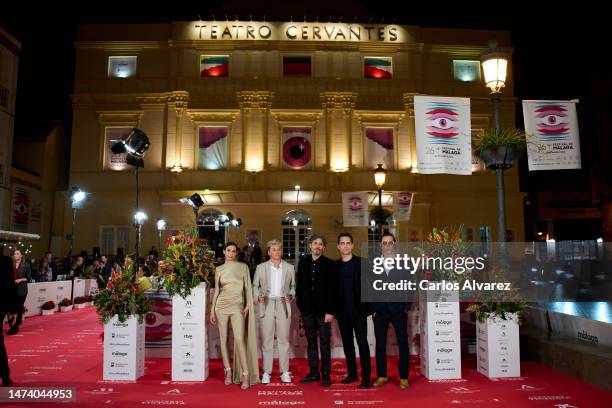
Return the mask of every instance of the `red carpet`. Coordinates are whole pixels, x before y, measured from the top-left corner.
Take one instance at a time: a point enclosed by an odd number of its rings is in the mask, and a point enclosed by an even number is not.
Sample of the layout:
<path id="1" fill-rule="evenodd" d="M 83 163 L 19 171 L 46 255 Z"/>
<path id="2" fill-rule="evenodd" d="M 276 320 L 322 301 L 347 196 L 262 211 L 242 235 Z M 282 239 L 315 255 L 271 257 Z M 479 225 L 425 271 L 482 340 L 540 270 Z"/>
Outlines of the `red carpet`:
<path id="1" fill-rule="evenodd" d="M 346 373 L 343 359 L 333 362 L 332 388 L 324 389 L 318 384 L 301 385 L 297 382 L 307 372 L 307 362 L 301 359 L 290 361 L 295 384 L 285 385 L 280 383 L 277 375 L 268 386 L 258 385 L 244 392 L 236 385 L 224 386 L 222 382 L 222 363 L 218 360 L 212 360 L 209 379 L 203 383 L 174 383 L 170 381 L 170 359 L 147 359 L 144 377 L 136 383 L 114 383 L 102 381 L 102 345 L 100 336 L 102 329 L 92 308 L 50 316 L 40 316 L 26 319 L 18 335 L 5 337 L 12 373 L 16 386 L 31 387 L 76 387 L 77 401 L 67 405 L 78 407 L 100 407 L 106 405 L 116 407 L 155 406 L 228 407 L 328 407 L 344 405 L 356 405 L 372 407 L 417 407 L 430 408 L 462 406 L 467 407 L 509 407 L 591 408 L 609 407 L 612 393 L 534 363 L 522 363 L 523 377 L 493 381 L 472 370 L 475 365 L 474 359 L 465 359 L 462 380 L 431 382 L 417 374 L 418 361 L 412 361 L 410 379 L 411 387 L 404 391 L 398 389 L 395 365 L 390 363 L 392 382 L 380 389 L 358 390 L 356 384 L 342 385 L 337 383 Z M 48 403 L 23 404 L 0 404 L 4 406 L 68 406 Z"/>

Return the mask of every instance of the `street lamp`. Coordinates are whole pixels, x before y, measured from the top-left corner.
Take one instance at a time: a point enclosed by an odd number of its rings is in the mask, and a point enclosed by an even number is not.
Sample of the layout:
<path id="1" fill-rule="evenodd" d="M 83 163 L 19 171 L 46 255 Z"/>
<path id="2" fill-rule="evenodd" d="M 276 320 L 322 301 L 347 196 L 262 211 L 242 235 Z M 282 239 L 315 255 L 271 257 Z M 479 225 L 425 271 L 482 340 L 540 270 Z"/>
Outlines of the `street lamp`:
<path id="1" fill-rule="evenodd" d="M 75 186 L 69 191 L 69 197 L 71 201 L 71 207 L 73 211 L 72 223 L 72 227 L 70 237 L 70 247 L 68 255 L 70 257 L 72 253 L 73 249 L 74 239 L 75 234 L 76 212 L 77 208 L 82 208 L 82 206 L 86 197 L 86 193 L 82 191 L 79 187 Z"/>
<path id="2" fill-rule="evenodd" d="M 489 44 L 489 49 L 481 54 L 481 62 L 483 70 L 485 83 L 491 91 L 490 95 L 493 109 L 493 125 L 496 131 L 501 131 L 501 111 L 500 107 L 501 103 L 501 90 L 505 85 L 509 55 L 499 48 L 497 42 L 493 40 Z M 498 213 L 498 242 L 506 242 L 505 202 L 504 179 L 504 168 L 496 168 Z"/>
<path id="3" fill-rule="evenodd" d="M 166 231 L 167 224 L 166 220 L 162 218 L 158 218 L 156 222 L 156 226 L 158 231 L 159 238 L 158 245 L 159 251 L 161 251 L 162 245 L 162 233 L 165 229 Z"/>
<path id="4" fill-rule="evenodd" d="M 134 214 L 134 221 L 137 228 L 136 243 L 136 253 L 134 263 L 134 277 L 138 273 L 140 253 L 141 248 L 141 232 L 142 226 L 148 218 L 147 214 L 143 211 L 138 208 Z"/>
<path id="5" fill-rule="evenodd" d="M 374 220 L 379 224 L 379 238 L 382 237 L 384 219 L 383 221 L 382 194 L 384 185 L 386 181 L 386 171 L 380 162 L 374 172 L 374 176 L 375 182 L 378 188 L 378 204 L 379 210 L 378 208 L 379 219 Z"/>

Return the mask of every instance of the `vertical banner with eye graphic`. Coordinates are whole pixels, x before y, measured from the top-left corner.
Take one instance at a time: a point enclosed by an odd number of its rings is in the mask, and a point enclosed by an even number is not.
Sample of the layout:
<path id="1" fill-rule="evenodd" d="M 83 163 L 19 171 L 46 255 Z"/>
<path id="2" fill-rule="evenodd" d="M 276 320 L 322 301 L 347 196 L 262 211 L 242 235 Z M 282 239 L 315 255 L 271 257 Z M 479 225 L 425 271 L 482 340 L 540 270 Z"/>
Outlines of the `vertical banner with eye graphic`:
<path id="1" fill-rule="evenodd" d="M 398 192 L 393 194 L 393 209 L 394 219 L 398 221 L 409 221 L 411 216 L 412 209 L 414 197 L 414 193 L 408 192 Z"/>
<path id="2" fill-rule="evenodd" d="M 368 203 L 368 192 L 342 192 L 343 218 L 343 223 L 344 227 L 357 227 L 368 226 L 369 222 Z"/>
<path id="3" fill-rule="evenodd" d="M 529 171 L 542 170 L 581 169 L 581 161 L 578 122 L 576 108 L 577 101 L 543 101 L 525 100 L 523 104 L 524 124 L 525 130 L 529 137 L 529 142 L 527 147 Z"/>
<path id="4" fill-rule="evenodd" d="M 40 234 L 42 223 L 42 193 L 39 187 L 18 181 L 13 178 L 12 199 L 11 224 L 11 230 L 26 233 Z"/>
<path id="5" fill-rule="evenodd" d="M 285 167 L 293 169 L 304 169 L 311 168 L 312 147 L 311 140 L 312 129 L 309 127 L 283 127 L 282 131 L 283 149 L 282 147 L 283 160 Z"/>
<path id="6" fill-rule="evenodd" d="M 445 174 L 472 175 L 471 124 L 470 111 L 470 98 L 431 97 L 425 96 L 414 96 L 414 103 L 416 140 L 417 144 L 418 169 L 419 173 L 428 174 Z"/>

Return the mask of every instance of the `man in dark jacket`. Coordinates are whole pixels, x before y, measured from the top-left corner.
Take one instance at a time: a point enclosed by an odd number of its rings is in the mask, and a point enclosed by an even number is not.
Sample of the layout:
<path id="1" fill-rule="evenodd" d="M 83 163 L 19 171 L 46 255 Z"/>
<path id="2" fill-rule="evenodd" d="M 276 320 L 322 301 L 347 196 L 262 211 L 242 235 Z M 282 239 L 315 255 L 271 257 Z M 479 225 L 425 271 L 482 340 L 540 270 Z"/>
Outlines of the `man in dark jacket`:
<path id="1" fill-rule="evenodd" d="M 373 387 L 381 387 L 388 382 L 387 373 L 386 348 L 387 344 L 387 335 L 389 324 L 393 325 L 396 335 L 399 352 L 399 367 L 400 389 L 408 389 L 409 357 L 409 349 L 407 329 L 407 313 L 410 307 L 408 296 L 403 292 L 387 294 L 384 302 L 372 302 L 370 306 L 372 310 L 376 341 L 376 358 L 377 378 Z M 394 258 L 396 240 L 393 234 L 387 232 L 382 235 L 380 243 L 382 258 Z M 386 269 L 381 275 L 385 282 L 400 282 L 404 277 L 402 273 L 396 269 Z"/>
<path id="2" fill-rule="evenodd" d="M 313 234 L 310 240 L 310 253 L 298 262 L 296 293 L 297 305 L 300 311 L 308 344 L 307 352 L 310 370 L 309 374 L 302 379 L 301 383 L 305 384 L 318 381 L 322 378 L 322 385 L 328 388 L 331 384 L 330 374 L 331 368 L 331 349 L 330 345 L 331 331 L 331 324 L 335 314 L 336 279 L 333 261 L 323 255 L 326 245 L 325 236 Z M 319 375 L 319 350 L 321 355 L 321 370 Z M 317 337 L 320 343 L 317 349 Z"/>
<path id="3" fill-rule="evenodd" d="M 347 377 L 341 381 L 344 385 L 358 380 L 356 358 L 353 337 L 353 331 L 359 348 L 362 379 L 360 388 L 369 388 L 371 384 L 371 366 L 369 346 L 367 338 L 367 317 L 369 313 L 368 303 L 361 302 L 361 258 L 352 254 L 354 245 L 352 236 L 348 233 L 341 233 L 338 237 L 338 246 L 341 256 L 336 262 L 338 285 L 337 318 L 344 349 L 348 373 Z"/>
<path id="4" fill-rule="evenodd" d="M 0 374 L 3 386 L 9 386 L 13 384 L 10 378 L 10 372 L 7 353 L 4 342 L 4 337 L 2 333 L 4 318 L 8 315 L 9 324 L 14 321 L 16 312 L 16 304 L 15 300 L 16 290 L 13 277 L 13 263 L 11 258 L 3 255 L 0 250 Z"/>

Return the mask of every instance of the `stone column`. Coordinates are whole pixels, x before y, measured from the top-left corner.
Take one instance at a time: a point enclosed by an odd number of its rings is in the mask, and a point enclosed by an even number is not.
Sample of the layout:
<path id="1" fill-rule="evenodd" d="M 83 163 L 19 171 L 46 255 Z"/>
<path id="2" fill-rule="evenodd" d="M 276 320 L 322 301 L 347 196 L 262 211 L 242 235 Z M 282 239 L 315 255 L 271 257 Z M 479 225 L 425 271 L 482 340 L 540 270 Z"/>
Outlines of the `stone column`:
<path id="1" fill-rule="evenodd" d="M 409 136 L 409 140 L 411 163 L 411 173 L 418 173 L 417 163 L 418 164 L 417 158 L 416 137 L 415 125 L 414 102 L 414 96 L 419 94 L 409 93 L 404 93 L 403 98 L 407 115 L 408 126 Z"/>
<path id="2" fill-rule="evenodd" d="M 240 109 L 242 128 L 242 160 L 244 169 L 251 172 L 256 172 L 264 170 L 268 168 L 267 146 L 268 122 L 269 113 L 273 97 L 273 93 L 268 91 L 242 91 L 237 93 L 237 97 Z"/>
<path id="3" fill-rule="evenodd" d="M 181 171 L 183 167 L 182 156 L 183 134 L 183 123 L 188 104 L 188 92 L 175 92 L 167 96 L 168 114 L 173 111 L 175 115 L 175 155 L 172 167 L 173 171 Z"/>
<path id="4" fill-rule="evenodd" d="M 357 98 L 357 94 L 353 92 L 326 92 L 321 94 L 321 98 L 324 115 L 326 135 L 327 157 L 327 161 L 328 167 L 331 171 L 340 172 L 348 171 L 351 166 L 351 126 L 352 116 Z"/>

